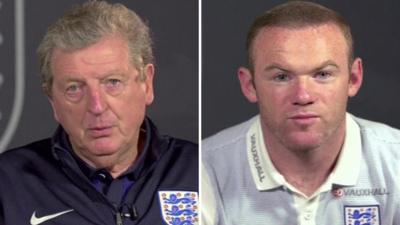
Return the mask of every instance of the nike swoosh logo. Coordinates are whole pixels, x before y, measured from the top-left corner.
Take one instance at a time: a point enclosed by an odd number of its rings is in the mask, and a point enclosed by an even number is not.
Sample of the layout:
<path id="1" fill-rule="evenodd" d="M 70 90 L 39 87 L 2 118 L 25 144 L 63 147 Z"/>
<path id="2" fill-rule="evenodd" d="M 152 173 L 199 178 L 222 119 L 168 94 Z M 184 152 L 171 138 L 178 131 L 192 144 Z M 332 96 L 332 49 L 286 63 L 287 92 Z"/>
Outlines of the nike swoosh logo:
<path id="1" fill-rule="evenodd" d="M 30 222 L 31 225 L 38 225 L 44 222 L 52 219 L 62 215 L 70 212 L 74 210 L 73 209 L 69 209 L 71 210 L 68 210 L 53 214 L 41 217 L 36 217 L 36 211 L 34 211 L 31 217 Z"/>

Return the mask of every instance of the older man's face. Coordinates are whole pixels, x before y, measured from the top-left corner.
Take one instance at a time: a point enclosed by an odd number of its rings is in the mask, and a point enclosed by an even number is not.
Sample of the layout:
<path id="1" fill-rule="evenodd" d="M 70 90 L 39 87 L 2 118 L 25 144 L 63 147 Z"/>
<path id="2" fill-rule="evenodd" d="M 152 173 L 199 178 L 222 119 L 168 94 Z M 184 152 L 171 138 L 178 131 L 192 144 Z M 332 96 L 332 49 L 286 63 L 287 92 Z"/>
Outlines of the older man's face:
<path id="1" fill-rule="evenodd" d="M 362 67 L 360 59 L 355 60 L 354 64 L 349 67 L 348 54 L 348 46 L 342 33 L 336 25 L 328 24 L 295 29 L 277 27 L 263 28 L 254 40 L 253 51 L 254 78 L 247 69 L 238 70 L 243 92 L 251 102 L 258 102 L 260 111 L 263 129 L 266 134 L 287 148 L 294 149 L 313 149 L 324 143 L 341 128 L 342 136 L 344 132 L 345 116 L 348 97 L 356 94 L 361 84 L 362 76 Z"/>
<path id="2" fill-rule="evenodd" d="M 153 100 L 153 87 L 152 83 L 153 73 L 153 65 L 146 65 L 143 70 L 147 77 L 145 81 L 140 81 L 140 71 L 132 65 L 128 52 L 127 43 L 116 35 L 103 38 L 96 43 L 85 48 L 73 51 L 54 50 L 51 60 L 51 68 L 54 77 L 51 92 L 51 101 L 56 120 L 61 124 L 68 134 L 75 152 L 86 161 L 95 164 L 98 160 L 103 158 L 107 159 L 105 163 L 117 160 L 124 155 L 133 155 L 137 149 L 139 131 L 145 115 L 145 109 Z"/>

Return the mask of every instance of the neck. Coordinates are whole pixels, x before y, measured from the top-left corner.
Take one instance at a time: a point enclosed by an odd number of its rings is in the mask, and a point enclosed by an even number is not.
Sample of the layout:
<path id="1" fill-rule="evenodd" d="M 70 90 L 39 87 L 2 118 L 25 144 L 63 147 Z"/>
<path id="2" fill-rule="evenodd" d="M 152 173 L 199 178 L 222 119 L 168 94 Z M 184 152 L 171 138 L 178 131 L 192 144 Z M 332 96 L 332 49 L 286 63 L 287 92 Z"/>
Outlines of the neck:
<path id="1" fill-rule="evenodd" d="M 291 149 L 286 147 L 273 137 L 263 130 L 267 150 L 272 162 L 278 171 L 284 176 L 286 181 L 307 196 L 310 196 L 325 182 L 332 171 L 335 165 L 344 141 L 345 133 L 345 121 L 341 126 L 322 143 L 318 147 L 307 149 Z"/>
<path id="2" fill-rule="evenodd" d="M 124 172 L 132 165 L 133 165 L 136 159 L 138 154 L 136 149 L 131 149 L 119 155 L 113 154 L 114 155 L 88 156 L 81 153 L 83 152 L 76 151 L 74 150 L 77 155 L 90 166 L 96 169 L 104 169 L 108 171 L 113 178 L 117 178 L 119 176 Z"/>
<path id="3" fill-rule="evenodd" d="M 133 165 L 137 158 L 138 157 L 133 157 L 133 159 L 120 162 L 121 163 L 114 164 L 108 167 L 104 167 L 110 174 L 114 179 L 118 177 L 127 170 Z"/>
<path id="4" fill-rule="evenodd" d="M 140 155 L 144 146 L 145 138 L 145 134 L 140 134 L 137 142 L 131 146 L 124 149 L 120 149 L 113 154 L 107 155 L 94 155 L 90 154 L 87 150 L 81 150 L 83 149 L 77 151 L 72 142 L 71 143 L 73 147 L 74 151 L 78 156 L 80 158 L 93 168 L 100 169 L 106 169 L 114 179 L 118 177 L 132 166 L 136 162 Z"/>

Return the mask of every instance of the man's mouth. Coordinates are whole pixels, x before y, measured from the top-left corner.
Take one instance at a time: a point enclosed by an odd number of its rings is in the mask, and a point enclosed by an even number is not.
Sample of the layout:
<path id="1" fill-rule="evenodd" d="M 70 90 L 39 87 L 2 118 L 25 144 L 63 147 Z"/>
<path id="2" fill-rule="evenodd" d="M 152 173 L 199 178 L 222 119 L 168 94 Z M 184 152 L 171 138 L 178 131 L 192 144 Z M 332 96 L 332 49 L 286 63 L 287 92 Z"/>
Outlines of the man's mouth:
<path id="1" fill-rule="evenodd" d="M 112 126 L 98 126 L 96 127 L 92 127 L 88 129 L 89 133 L 89 135 L 93 138 L 98 138 L 102 137 L 109 136 L 112 134 Z"/>
<path id="2" fill-rule="evenodd" d="M 289 117 L 290 120 L 299 125 L 305 126 L 310 125 L 311 125 L 316 122 L 319 118 L 319 116 L 313 113 L 298 113 L 300 114 L 296 114 Z"/>

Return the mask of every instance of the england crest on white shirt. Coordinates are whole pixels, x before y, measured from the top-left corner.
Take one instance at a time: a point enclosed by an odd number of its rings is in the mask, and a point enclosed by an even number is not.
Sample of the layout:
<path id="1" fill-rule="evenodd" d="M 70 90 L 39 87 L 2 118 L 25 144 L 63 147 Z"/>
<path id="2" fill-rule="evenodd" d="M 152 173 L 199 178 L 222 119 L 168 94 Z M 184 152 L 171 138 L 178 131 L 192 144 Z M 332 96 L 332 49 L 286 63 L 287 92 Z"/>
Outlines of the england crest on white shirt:
<path id="1" fill-rule="evenodd" d="M 159 191 L 158 193 L 162 216 L 167 225 L 198 225 L 198 216 L 199 212 L 198 205 L 198 193 L 189 191 Z"/>
<path id="2" fill-rule="evenodd" d="M 346 206 L 344 207 L 345 219 L 345 225 L 380 225 L 380 210 L 379 205 L 367 205 L 363 206 Z"/>

